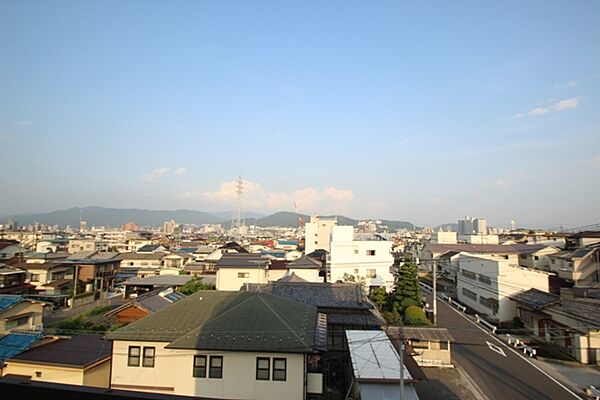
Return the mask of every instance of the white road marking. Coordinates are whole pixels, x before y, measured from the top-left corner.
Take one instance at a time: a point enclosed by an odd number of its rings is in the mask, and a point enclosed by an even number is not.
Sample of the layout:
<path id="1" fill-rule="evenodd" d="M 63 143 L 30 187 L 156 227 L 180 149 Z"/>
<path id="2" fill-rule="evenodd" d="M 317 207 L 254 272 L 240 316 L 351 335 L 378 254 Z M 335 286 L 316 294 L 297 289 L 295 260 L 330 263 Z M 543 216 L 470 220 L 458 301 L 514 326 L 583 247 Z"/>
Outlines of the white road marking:
<path id="1" fill-rule="evenodd" d="M 495 352 L 505 357 L 506 357 L 506 355 L 503 350 L 503 349 L 498 346 L 486 341 L 487 344 L 490 349 Z"/>

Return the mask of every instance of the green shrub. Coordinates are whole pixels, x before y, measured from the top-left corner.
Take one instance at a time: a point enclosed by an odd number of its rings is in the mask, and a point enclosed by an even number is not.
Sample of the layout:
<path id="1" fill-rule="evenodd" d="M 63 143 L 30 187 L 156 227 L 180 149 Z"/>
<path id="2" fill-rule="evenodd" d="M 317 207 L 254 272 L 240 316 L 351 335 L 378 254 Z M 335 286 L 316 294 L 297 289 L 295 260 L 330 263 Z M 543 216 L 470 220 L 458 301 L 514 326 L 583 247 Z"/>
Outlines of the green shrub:
<path id="1" fill-rule="evenodd" d="M 405 324 L 410 325 L 431 325 L 431 322 L 427 318 L 423 309 L 415 305 L 410 305 L 405 309 L 404 316 L 404 320 Z"/>

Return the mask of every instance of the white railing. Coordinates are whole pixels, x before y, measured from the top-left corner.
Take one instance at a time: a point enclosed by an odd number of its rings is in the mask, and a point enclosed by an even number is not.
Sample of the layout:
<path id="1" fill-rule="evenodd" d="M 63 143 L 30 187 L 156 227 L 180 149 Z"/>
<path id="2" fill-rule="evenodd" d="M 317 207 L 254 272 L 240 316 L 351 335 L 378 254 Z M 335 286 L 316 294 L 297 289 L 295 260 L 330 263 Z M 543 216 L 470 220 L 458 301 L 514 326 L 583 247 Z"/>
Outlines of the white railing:
<path id="1" fill-rule="evenodd" d="M 535 357 L 537 354 L 536 349 L 532 348 L 532 347 L 527 345 L 519 339 L 514 337 L 509 334 L 505 334 L 508 340 L 508 344 L 513 345 L 514 347 L 522 349 L 525 354 L 530 356 L 531 357 Z"/>
<path id="2" fill-rule="evenodd" d="M 492 330 L 493 333 L 496 333 L 497 327 L 484 319 L 477 314 L 475 314 L 476 320 L 476 322 L 481 324 Z"/>

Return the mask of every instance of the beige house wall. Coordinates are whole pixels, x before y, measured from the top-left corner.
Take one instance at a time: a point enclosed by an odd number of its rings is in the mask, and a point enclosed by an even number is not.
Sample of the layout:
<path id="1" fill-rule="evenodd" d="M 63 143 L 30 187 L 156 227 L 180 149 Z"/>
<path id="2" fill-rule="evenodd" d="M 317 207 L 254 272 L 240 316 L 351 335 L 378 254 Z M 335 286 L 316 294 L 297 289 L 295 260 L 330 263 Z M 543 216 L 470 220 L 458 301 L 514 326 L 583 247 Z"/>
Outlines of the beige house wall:
<path id="1" fill-rule="evenodd" d="M 305 358 L 303 354 L 244 352 L 178 350 L 165 349 L 167 342 L 136 342 L 114 341 L 111 383 L 111 388 L 117 389 L 134 390 L 182 395 L 237 399 L 292 400 L 302 400 L 304 396 L 305 368 Z M 287 381 L 256 381 L 256 357 L 281 357 L 287 359 Z M 216 355 L 223 356 L 223 375 L 221 379 L 193 377 L 193 355 Z M 128 348 L 130 345 L 141 346 L 151 346 L 156 348 L 155 364 L 154 368 L 136 367 L 127 367 Z"/>
<path id="2" fill-rule="evenodd" d="M 261 284 L 268 283 L 268 279 L 267 276 L 268 272 L 262 269 L 256 268 L 218 268 L 216 276 L 216 290 L 233 291 L 238 291 L 244 284 L 248 283 Z M 247 273 L 249 278 L 238 277 L 238 272 L 242 274 Z"/>
<path id="3" fill-rule="evenodd" d="M 43 305 L 39 303 L 31 303 L 28 301 L 24 301 L 0 313 L 0 333 L 4 333 L 8 332 L 6 328 L 6 319 L 12 317 L 22 314 L 35 313 L 29 317 L 28 324 L 17 327 L 15 330 L 31 329 L 33 326 L 42 324 Z"/>

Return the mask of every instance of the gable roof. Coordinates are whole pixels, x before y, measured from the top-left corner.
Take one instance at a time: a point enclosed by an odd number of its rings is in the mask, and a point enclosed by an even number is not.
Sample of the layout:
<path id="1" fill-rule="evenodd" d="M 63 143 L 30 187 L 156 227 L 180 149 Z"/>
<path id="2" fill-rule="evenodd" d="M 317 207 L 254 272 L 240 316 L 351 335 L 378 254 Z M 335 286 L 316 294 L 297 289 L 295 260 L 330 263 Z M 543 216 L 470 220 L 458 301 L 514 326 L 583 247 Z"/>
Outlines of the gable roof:
<path id="1" fill-rule="evenodd" d="M 547 305 L 560 301 L 560 296 L 533 288 L 510 296 L 511 300 L 515 301 L 520 304 L 533 308 L 538 309 Z"/>
<path id="2" fill-rule="evenodd" d="M 138 306 L 150 313 L 153 313 L 161 310 L 173 303 L 185 298 L 186 296 L 179 292 L 170 289 L 164 290 L 157 289 L 132 299 L 124 304 L 104 314 L 105 317 L 114 315 L 132 306 Z"/>
<path id="3" fill-rule="evenodd" d="M 303 254 L 301 257 L 295 260 L 288 263 L 288 268 L 301 269 L 319 269 L 322 267 L 322 263 L 311 258 Z"/>
<path id="4" fill-rule="evenodd" d="M 366 298 L 359 284 L 349 283 L 325 283 L 303 282 L 283 282 L 279 280 L 260 287 L 260 291 L 290 299 L 322 308 L 339 308 L 368 310 L 374 307 Z"/>
<path id="5" fill-rule="evenodd" d="M 314 307 L 275 296 L 257 293 L 241 292 L 199 291 L 158 312 L 118 330 L 107 334 L 108 338 L 113 340 L 166 341 L 170 342 L 166 347 L 177 349 L 198 349 L 288 352 L 312 352 L 318 345 L 316 339 L 317 311 Z"/>
<path id="6" fill-rule="evenodd" d="M 69 338 L 62 338 L 37 347 L 32 348 L 12 357 L 6 361 L 13 362 L 43 364 L 50 365 L 61 365 L 75 367 L 85 367 L 107 358 L 111 356 L 111 343 L 102 339 L 102 336 L 86 334 L 84 335 L 76 335 Z"/>
<path id="7" fill-rule="evenodd" d="M 291 273 L 293 274 L 286 275 L 276 281 L 279 282 L 292 282 L 303 283 L 308 282 L 308 281 L 300 277 L 293 272 Z"/>

